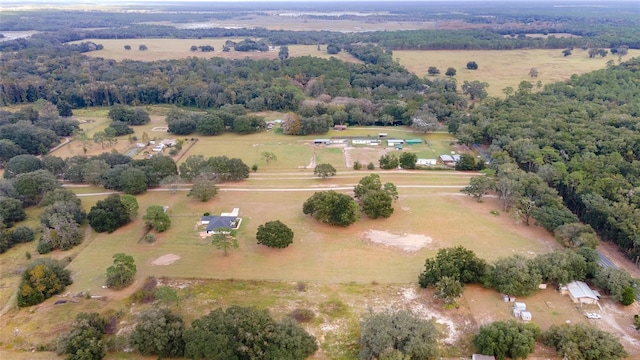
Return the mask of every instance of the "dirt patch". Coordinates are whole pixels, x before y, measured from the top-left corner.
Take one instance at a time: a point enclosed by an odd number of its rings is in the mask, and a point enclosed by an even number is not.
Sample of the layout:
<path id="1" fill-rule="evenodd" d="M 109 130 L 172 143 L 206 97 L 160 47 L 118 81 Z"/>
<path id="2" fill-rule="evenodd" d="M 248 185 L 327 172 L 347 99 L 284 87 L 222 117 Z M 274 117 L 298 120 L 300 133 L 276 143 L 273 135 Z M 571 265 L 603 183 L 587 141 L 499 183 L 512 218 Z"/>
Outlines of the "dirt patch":
<path id="1" fill-rule="evenodd" d="M 181 258 L 179 255 L 173 254 L 168 254 L 161 256 L 153 261 L 152 265 L 164 266 L 173 264 L 173 263 Z"/>
<path id="2" fill-rule="evenodd" d="M 168 127 L 161 126 L 159 127 L 153 127 L 151 130 L 151 131 L 156 132 L 166 132 L 168 131 Z"/>
<path id="3" fill-rule="evenodd" d="M 370 230 L 362 235 L 370 241 L 375 243 L 398 248 L 406 252 L 415 252 L 423 248 L 432 243 L 432 238 L 428 236 L 416 234 L 408 234 L 398 235 L 383 231 L 375 230 Z"/>
<path id="4" fill-rule="evenodd" d="M 380 157 L 386 154 L 385 148 L 381 147 L 360 147 L 344 146 L 343 149 L 345 159 L 346 167 L 352 168 L 355 161 L 359 162 L 364 166 L 370 163 L 377 164 L 379 161 Z"/>

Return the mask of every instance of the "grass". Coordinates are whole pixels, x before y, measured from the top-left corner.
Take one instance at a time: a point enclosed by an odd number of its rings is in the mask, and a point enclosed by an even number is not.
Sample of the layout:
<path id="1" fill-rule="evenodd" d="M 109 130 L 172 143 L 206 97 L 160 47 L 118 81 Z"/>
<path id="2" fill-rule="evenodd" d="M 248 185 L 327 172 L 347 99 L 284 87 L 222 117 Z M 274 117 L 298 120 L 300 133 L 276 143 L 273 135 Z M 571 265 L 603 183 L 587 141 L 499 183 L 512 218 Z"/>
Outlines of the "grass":
<path id="1" fill-rule="evenodd" d="M 246 58 L 259 59 L 278 59 L 279 48 L 274 48 L 266 52 L 237 52 L 233 50 L 226 52 L 221 51 L 226 40 L 237 42 L 243 40 L 242 38 L 216 38 L 194 39 L 173 39 L 143 38 L 141 39 L 87 39 L 71 42 L 78 43 L 85 41 L 90 41 L 103 45 L 103 49 L 87 53 L 88 56 L 112 59 L 117 61 L 130 60 L 147 61 L 179 59 L 190 57 L 208 58 L 217 57 L 232 59 L 242 59 Z M 320 50 L 314 45 L 289 45 L 289 57 L 311 56 L 328 59 L 332 57 L 349 62 L 361 62 L 345 52 L 333 55 L 326 53 L 326 45 L 321 46 Z M 190 52 L 191 45 L 199 46 L 208 45 L 214 46 L 215 52 Z M 141 51 L 137 48 L 144 44 L 149 50 Z M 124 45 L 130 45 L 132 50 L 125 50 Z"/>
<path id="2" fill-rule="evenodd" d="M 393 56 L 406 68 L 419 76 L 426 76 L 428 67 L 435 66 L 441 71 L 442 78 L 448 67 L 454 67 L 457 71 L 456 79 L 460 88 L 463 82 L 476 80 L 489 83 L 488 92 L 490 96 L 504 97 L 503 89 L 510 86 L 517 90 L 520 81 L 530 81 L 535 85 L 538 80 L 545 84 L 569 79 L 574 74 L 581 74 L 606 67 L 607 61 L 612 60 L 617 61 L 617 57 L 610 55 L 604 58 L 589 58 L 586 50 L 574 49 L 572 56 L 564 57 L 560 49 L 545 50 L 541 49 L 527 49 L 525 50 L 464 50 L 394 51 Z M 468 61 L 476 61 L 479 67 L 476 71 L 465 69 Z M 640 50 L 629 50 L 629 54 L 622 59 L 626 60 L 640 55 Z M 528 75 L 531 68 L 536 68 L 539 73 L 538 78 L 532 78 Z"/>

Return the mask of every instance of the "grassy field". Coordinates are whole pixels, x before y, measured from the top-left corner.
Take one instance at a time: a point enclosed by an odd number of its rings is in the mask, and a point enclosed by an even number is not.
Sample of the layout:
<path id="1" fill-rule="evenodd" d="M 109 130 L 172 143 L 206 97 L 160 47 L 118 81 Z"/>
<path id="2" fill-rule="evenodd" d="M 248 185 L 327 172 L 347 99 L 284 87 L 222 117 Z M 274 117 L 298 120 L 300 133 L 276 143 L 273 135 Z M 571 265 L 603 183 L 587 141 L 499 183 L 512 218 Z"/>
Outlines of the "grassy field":
<path id="1" fill-rule="evenodd" d="M 510 86 L 516 89 L 521 81 L 530 81 L 535 85 L 539 80 L 544 84 L 566 80 L 574 74 L 581 74 L 606 67 L 607 61 L 613 60 L 617 63 L 618 57 L 610 55 L 604 58 L 589 58 L 586 50 L 574 49 L 572 56 L 564 57 L 560 49 L 545 50 L 537 49 L 525 50 L 472 50 L 468 51 L 462 50 L 451 51 L 447 50 L 437 51 L 394 51 L 393 56 L 402 65 L 419 76 L 427 76 L 427 70 L 429 66 L 434 66 L 440 69 L 442 78 L 448 67 L 454 67 L 457 71 L 455 78 L 460 86 L 465 80 L 471 81 L 477 80 L 489 83 L 488 93 L 492 96 L 504 97 L 503 89 Z M 469 70 L 465 68 L 468 61 L 475 61 L 478 65 L 478 70 Z M 630 50 L 624 61 L 636 56 L 640 56 L 640 50 Z M 537 78 L 530 78 L 529 73 L 531 68 L 536 68 L 539 74 Z"/>
<path id="2" fill-rule="evenodd" d="M 128 60 L 150 61 L 176 59 L 191 57 L 211 58 L 216 57 L 231 59 L 242 59 L 246 58 L 257 59 L 278 59 L 279 47 L 275 47 L 267 52 L 237 52 L 233 50 L 226 52 L 221 51 L 226 40 L 237 42 L 243 40 L 242 38 L 216 38 L 194 39 L 170 39 L 144 38 L 142 39 L 86 39 L 72 43 L 79 43 L 85 41 L 91 41 L 103 45 L 104 49 L 86 53 L 88 56 L 112 59 L 119 61 Z M 361 62 L 345 52 L 333 55 L 326 53 L 326 45 L 321 45 L 319 51 L 317 45 L 288 45 L 290 57 L 309 56 L 324 58 L 334 57 L 347 62 Z M 211 45 L 216 50 L 212 52 L 193 52 L 189 50 L 193 45 L 198 46 Z M 140 45 L 146 45 L 148 50 L 142 52 L 138 49 Z M 125 50 L 125 44 L 131 46 L 131 50 Z"/>

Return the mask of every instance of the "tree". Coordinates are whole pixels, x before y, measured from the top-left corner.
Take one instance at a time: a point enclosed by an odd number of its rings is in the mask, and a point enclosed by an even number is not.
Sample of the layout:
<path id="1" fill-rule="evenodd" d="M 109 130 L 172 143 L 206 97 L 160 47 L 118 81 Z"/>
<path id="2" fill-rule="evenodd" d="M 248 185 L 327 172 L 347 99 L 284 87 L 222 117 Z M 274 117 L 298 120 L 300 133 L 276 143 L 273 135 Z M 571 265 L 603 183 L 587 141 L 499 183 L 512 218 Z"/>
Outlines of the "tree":
<path id="1" fill-rule="evenodd" d="M 464 95 L 469 95 L 471 100 L 479 99 L 481 100 L 486 98 L 488 94 L 486 89 L 490 84 L 476 80 L 470 82 L 465 80 L 461 88 Z"/>
<path id="2" fill-rule="evenodd" d="M 33 155 L 25 154 L 17 155 L 11 158 L 6 164 L 4 174 L 3 173 L 4 178 L 13 178 L 20 174 L 27 173 L 42 169 L 42 164 L 41 160 L 37 157 Z"/>
<path id="3" fill-rule="evenodd" d="M 142 44 L 140 45 L 139 46 L 139 51 L 144 51 L 148 50 L 148 47 L 146 45 Z"/>
<path id="4" fill-rule="evenodd" d="M 142 216 L 145 223 L 148 228 L 154 229 L 159 232 L 166 231 L 171 225 L 171 220 L 164 210 L 163 206 L 155 205 L 151 205 L 146 210 L 146 215 Z"/>
<path id="5" fill-rule="evenodd" d="M 289 49 L 287 46 L 283 45 L 279 47 L 281 48 L 280 49 L 279 51 L 278 58 L 282 61 L 287 60 L 289 57 Z"/>
<path id="6" fill-rule="evenodd" d="M 558 227 L 554 230 L 554 234 L 557 241 L 565 247 L 570 248 L 587 247 L 595 249 L 598 244 L 598 239 L 596 233 L 590 225 L 576 222 L 562 225 Z"/>
<path id="7" fill-rule="evenodd" d="M 587 262 L 583 256 L 573 251 L 567 250 L 563 251 L 554 251 L 550 253 L 540 254 L 533 259 L 531 264 L 541 276 L 544 283 L 553 283 L 558 285 L 565 284 L 575 280 L 585 280 L 587 272 Z"/>
<path id="8" fill-rule="evenodd" d="M 395 169 L 399 166 L 399 161 L 396 155 L 394 154 L 385 154 L 380 157 L 379 162 L 379 167 L 382 169 Z"/>
<path id="9" fill-rule="evenodd" d="M 223 250 L 224 256 L 228 256 L 228 251 L 232 249 L 238 249 L 239 245 L 236 237 L 236 233 L 233 229 L 223 227 L 223 228 L 214 229 L 211 244 L 215 246 L 218 250 Z"/>
<path id="10" fill-rule="evenodd" d="M 203 202 L 206 202 L 217 194 L 217 189 L 215 186 L 215 181 L 208 179 L 204 177 L 197 177 L 193 183 L 192 189 L 189 192 L 187 196 L 193 197 Z"/>
<path id="11" fill-rule="evenodd" d="M 143 355 L 158 355 L 159 358 L 164 357 L 183 357 L 185 346 L 183 336 L 185 329 L 184 321 L 179 315 L 173 314 L 170 310 L 162 308 L 156 308 L 142 312 L 139 316 L 135 327 L 129 338 L 130 343 L 136 351 Z"/>
<path id="12" fill-rule="evenodd" d="M 615 336 L 605 331 L 589 326 L 581 324 L 572 325 L 568 324 L 561 325 L 552 325 L 542 336 L 545 345 L 555 348 L 559 355 L 566 359 L 587 360 L 594 360 L 605 359 L 616 360 L 625 358 L 627 354 L 624 348 Z"/>
<path id="13" fill-rule="evenodd" d="M 0 196 L 0 217 L 2 220 L 4 226 L 9 227 L 13 226 L 15 222 L 21 221 L 26 219 L 26 214 L 23 208 L 21 201 L 17 199 L 8 197 Z"/>
<path id="14" fill-rule="evenodd" d="M 57 179 L 47 170 L 42 169 L 31 172 L 20 174 L 14 179 L 14 186 L 16 191 L 23 203 L 23 206 L 29 206 L 34 205 L 40 202 L 44 194 L 61 186 Z"/>
<path id="15" fill-rule="evenodd" d="M 127 167 L 120 175 L 120 187 L 126 194 L 130 194 L 134 195 L 139 194 L 146 192 L 148 185 L 147 186 L 148 181 L 147 176 L 144 171 L 138 168 L 134 167 Z"/>
<path id="16" fill-rule="evenodd" d="M 131 46 L 129 45 L 124 45 L 124 49 L 128 51 L 131 50 Z"/>
<path id="17" fill-rule="evenodd" d="M 139 207 L 136 197 L 132 195 L 126 194 L 120 196 L 120 201 L 126 210 L 127 213 L 130 219 L 131 220 L 132 220 L 136 217 L 138 213 Z"/>
<path id="18" fill-rule="evenodd" d="M 461 283 L 478 283 L 483 278 L 487 268 L 486 262 L 476 256 L 474 252 L 461 246 L 456 247 L 440 249 L 434 258 L 427 259 L 425 262 L 425 269 L 419 276 L 419 285 L 424 288 L 436 285 L 439 282 L 445 277 L 457 280 Z"/>
<path id="19" fill-rule="evenodd" d="M 314 169 L 314 173 L 315 175 L 324 179 L 331 176 L 335 176 L 336 174 L 336 170 L 332 165 L 327 163 L 322 163 L 324 164 L 318 164 Z"/>
<path id="20" fill-rule="evenodd" d="M 535 68 L 531 68 L 528 74 L 529 74 L 529 76 L 533 78 L 537 78 L 539 73 L 537 69 Z"/>
<path id="21" fill-rule="evenodd" d="M 487 275 L 485 281 L 485 285 L 494 289 L 501 293 L 518 296 L 527 296 L 533 293 L 542 281 L 542 277 L 538 272 L 536 268 L 532 266 L 531 261 L 520 255 L 513 255 L 513 256 L 499 259 L 491 266 L 487 267 Z"/>
<path id="22" fill-rule="evenodd" d="M 435 285 L 435 293 L 434 295 L 436 298 L 444 300 L 446 304 L 450 305 L 456 303 L 456 299 L 462 295 L 463 286 L 459 280 L 448 276 L 443 276 Z"/>
<path id="23" fill-rule="evenodd" d="M 184 182 L 180 176 L 178 175 L 170 175 L 168 176 L 163 178 L 160 182 L 161 185 L 167 187 L 172 195 L 178 193 L 176 192 L 184 186 Z"/>
<path id="24" fill-rule="evenodd" d="M 22 274 L 20 284 L 18 288 L 17 301 L 19 307 L 28 307 L 40 303 L 56 294 L 61 293 L 67 286 L 72 284 L 71 275 L 70 271 L 65 269 L 63 264 L 55 260 L 44 258 L 33 261 Z"/>
<path id="25" fill-rule="evenodd" d="M 433 320 L 425 320 L 408 311 L 397 311 L 372 314 L 361 321 L 360 341 L 361 349 L 359 358 L 365 360 L 384 359 L 392 353 L 397 352 L 411 359 L 419 359 L 432 360 L 437 358 L 438 352 L 438 331 L 434 324 Z"/>
<path id="26" fill-rule="evenodd" d="M 310 335 L 294 322 L 289 320 L 276 323 L 267 311 L 233 305 L 225 311 L 219 308 L 212 311 L 207 315 L 192 322 L 191 327 L 184 332 L 185 348 L 185 356 L 194 359 L 237 359 L 294 360 L 307 358 L 317 350 L 317 345 L 314 337 Z"/>
<path id="27" fill-rule="evenodd" d="M 495 180 L 493 176 L 486 175 L 478 176 L 470 178 L 470 184 L 459 191 L 466 194 L 470 195 L 479 202 L 481 201 L 482 197 L 490 192 L 495 186 Z"/>
<path id="28" fill-rule="evenodd" d="M 122 253 L 113 254 L 113 265 L 106 269 L 106 283 L 107 287 L 117 289 L 122 289 L 132 284 L 134 281 L 137 270 L 133 257 Z"/>
<path id="29" fill-rule="evenodd" d="M 434 76 L 440 74 L 440 70 L 437 67 L 433 66 L 429 66 L 427 72 L 430 76 Z"/>
<path id="30" fill-rule="evenodd" d="M 287 248 L 293 241 L 294 233 L 288 226 L 278 220 L 274 221 L 271 221 L 259 226 L 256 235 L 257 243 L 273 248 Z"/>
<path id="31" fill-rule="evenodd" d="M 572 55 L 572 49 L 567 48 L 562 51 L 563 56 L 566 57 Z"/>
<path id="32" fill-rule="evenodd" d="M 466 68 L 470 70 L 477 70 L 478 68 L 478 64 L 474 61 L 470 61 L 466 64 Z"/>
<path id="33" fill-rule="evenodd" d="M 268 166 L 270 162 L 274 162 L 277 161 L 277 156 L 272 152 L 268 152 L 266 151 L 261 153 L 261 159 L 264 160 Z"/>
<path id="34" fill-rule="evenodd" d="M 393 183 L 385 183 L 383 186 L 379 174 L 372 174 L 362 178 L 354 188 L 354 197 L 359 200 L 362 211 L 369 217 L 373 219 L 380 217 L 388 218 L 393 214 L 394 210 L 392 204 L 398 197 L 397 189 Z"/>
<path id="35" fill-rule="evenodd" d="M 77 315 L 70 332 L 64 334 L 59 337 L 56 346 L 56 352 L 58 355 L 69 354 L 68 359 L 75 360 L 102 360 L 105 356 L 105 346 L 102 339 L 106 326 L 106 321 L 100 317 L 98 313 L 81 313 Z"/>
<path id="36" fill-rule="evenodd" d="M 311 197 L 306 200 L 303 205 L 303 214 L 312 216 L 317 220 L 321 222 L 344 227 L 348 226 L 356 221 L 358 213 L 358 206 L 354 200 L 348 195 L 338 193 L 334 191 L 315 192 Z"/>
<path id="37" fill-rule="evenodd" d="M 474 337 L 473 342 L 476 349 L 480 354 L 494 356 L 499 360 L 503 360 L 508 357 L 514 359 L 525 358 L 534 351 L 536 338 L 540 335 L 540 330 L 537 325 L 530 323 L 519 323 L 513 320 L 494 322 L 488 325 L 481 326 L 478 334 Z"/>
<path id="38" fill-rule="evenodd" d="M 0 139 L 0 165 L 6 168 L 6 164 L 9 160 L 18 155 L 24 154 L 25 152 L 20 146 L 16 145 L 13 141 L 6 139 Z M 5 171 L 4 177 L 7 178 L 9 174 L 6 174 L 6 169 Z"/>
<path id="39" fill-rule="evenodd" d="M 13 244 L 30 242 L 34 240 L 35 236 L 34 230 L 27 226 L 22 225 L 17 227 L 12 231 L 10 235 L 10 239 Z"/>
<path id="40" fill-rule="evenodd" d="M 49 226 L 43 226 L 43 233 L 40 241 L 49 243 L 51 249 L 55 249 L 68 250 L 82 242 L 84 233 L 77 223 L 71 218 L 56 214 L 51 217 Z"/>
<path id="41" fill-rule="evenodd" d="M 193 44 L 190 48 L 190 51 L 193 52 L 197 52 L 198 50 L 198 46 L 194 45 Z"/>
<path id="42" fill-rule="evenodd" d="M 462 171 L 470 171 L 477 170 L 477 165 L 475 157 L 471 154 L 467 153 L 465 153 L 461 155 L 460 159 L 455 165 L 455 170 Z"/>
<path id="43" fill-rule="evenodd" d="M 400 155 L 399 160 L 399 164 L 402 169 L 415 169 L 417 160 L 417 156 L 415 153 L 411 152 L 404 152 Z"/>
<path id="44" fill-rule="evenodd" d="M 446 71 L 445 75 L 449 77 L 451 77 L 455 76 L 457 72 L 455 68 L 451 67 L 449 67 Z"/>
<path id="45" fill-rule="evenodd" d="M 430 132 L 436 131 L 439 127 L 439 123 L 437 118 L 435 114 L 431 111 L 420 110 L 416 112 L 412 118 L 411 127 L 414 131 L 425 133 Z"/>
<path id="46" fill-rule="evenodd" d="M 72 108 L 70 104 L 64 100 L 60 100 L 56 105 L 58 112 L 59 116 L 64 117 L 69 117 L 73 116 Z"/>
<path id="47" fill-rule="evenodd" d="M 636 282 L 629 274 L 626 270 L 610 267 L 601 269 L 598 271 L 594 280 L 594 284 L 611 296 L 611 298 L 619 302 L 623 302 L 625 289 L 629 287 L 633 288 Z"/>
<path id="48" fill-rule="evenodd" d="M 99 201 L 91 208 L 87 218 L 92 228 L 97 232 L 112 232 L 131 221 L 131 216 L 130 211 L 121 201 L 119 194 L 111 194 L 106 199 Z"/>

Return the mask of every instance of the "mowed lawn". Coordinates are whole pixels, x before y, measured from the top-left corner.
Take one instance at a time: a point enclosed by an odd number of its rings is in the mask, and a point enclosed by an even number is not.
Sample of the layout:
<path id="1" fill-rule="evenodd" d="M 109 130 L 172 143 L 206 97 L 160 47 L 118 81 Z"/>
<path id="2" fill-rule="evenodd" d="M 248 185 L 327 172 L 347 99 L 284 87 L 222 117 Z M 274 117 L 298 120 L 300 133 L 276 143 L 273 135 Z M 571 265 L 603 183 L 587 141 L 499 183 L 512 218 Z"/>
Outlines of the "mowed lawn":
<path id="1" fill-rule="evenodd" d="M 588 58 L 588 51 L 575 48 L 571 56 L 564 57 L 561 49 L 493 50 L 438 50 L 418 51 L 408 50 L 404 51 L 398 50 L 393 52 L 393 57 L 399 61 L 405 68 L 421 77 L 427 76 L 427 69 L 431 66 L 437 67 L 441 72 L 440 77 L 445 77 L 445 73 L 448 67 L 454 67 L 457 71 L 456 78 L 459 88 L 465 80 L 470 81 L 476 80 L 489 83 L 488 93 L 492 96 L 504 97 L 503 89 L 510 86 L 517 90 L 520 81 L 529 81 L 536 85 L 538 80 L 545 84 L 569 79 L 574 74 L 581 74 L 599 69 L 605 68 L 608 61 L 613 60 L 617 63 L 618 57 L 610 54 L 606 57 Z M 629 54 L 621 59 L 627 60 L 640 55 L 640 50 L 629 50 Z M 468 61 L 475 61 L 478 65 L 478 70 L 469 70 L 465 68 Z M 531 68 L 537 68 L 539 77 L 533 78 L 528 75 Z"/>
<path id="2" fill-rule="evenodd" d="M 488 213 L 478 213 L 473 200 L 458 193 L 458 189 L 439 188 L 433 189 L 412 188 L 399 190 L 400 198 L 396 203 L 394 215 L 388 219 L 371 220 L 364 218 L 346 228 L 329 226 L 319 223 L 302 213 L 302 204 L 313 191 L 268 192 L 262 191 L 222 191 L 211 201 L 204 203 L 186 197 L 184 191 L 173 195 L 166 192 L 151 192 L 138 197 L 141 213 L 135 221 L 111 234 L 90 234 L 83 247 L 69 266 L 75 276 L 71 291 L 90 290 L 92 294 L 111 293 L 101 287 L 105 282 L 104 274 L 114 253 L 123 252 L 134 256 L 138 269 L 137 281 L 141 282 L 146 276 L 192 278 L 243 279 L 329 283 L 359 282 L 402 283 L 416 282 L 426 258 L 434 255 L 442 247 L 462 245 L 477 252 L 479 256 L 490 260 L 515 253 L 530 255 L 548 250 L 540 239 L 524 236 L 518 230 L 522 225 L 504 227 L 506 215 L 496 218 Z M 196 223 L 204 212 L 215 214 L 228 211 L 238 206 L 243 221 L 237 235 L 240 247 L 226 255 L 199 237 Z M 421 250 L 410 254 L 395 248 L 372 243 L 364 237 L 368 230 L 385 231 L 396 235 L 419 234 L 431 237 L 433 242 Z M 269 249 L 256 243 L 255 234 L 259 225 L 272 220 L 280 220 L 292 228 L 295 234 L 294 243 L 286 249 Z M 168 205 L 172 223 L 171 229 L 158 235 L 155 244 L 140 243 L 144 226 L 140 218 L 146 207 L 153 205 Z M 160 266 L 151 264 L 156 258 L 169 254 L 176 254 L 181 258 L 171 265 Z M 88 208 L 101 197 L 83 197 L 83 205 Z M 544 241 L 554 241 L 548 235 Z"/>

